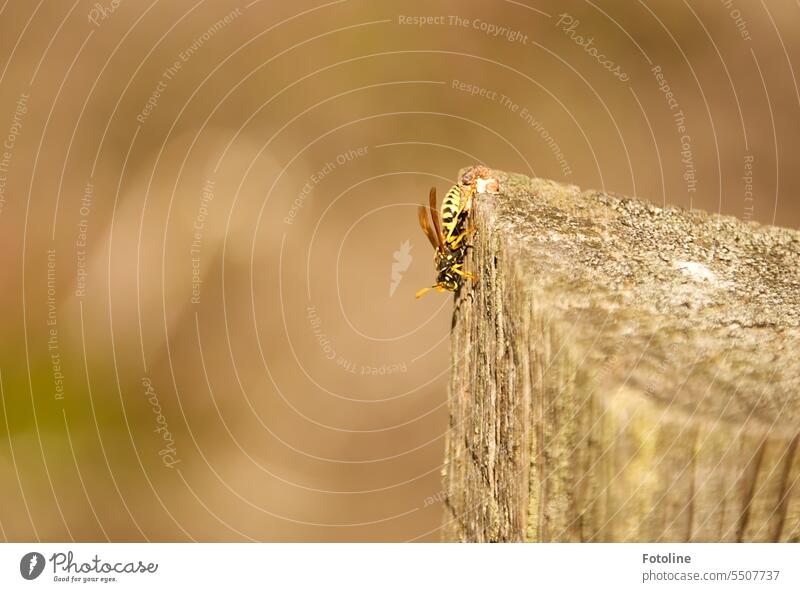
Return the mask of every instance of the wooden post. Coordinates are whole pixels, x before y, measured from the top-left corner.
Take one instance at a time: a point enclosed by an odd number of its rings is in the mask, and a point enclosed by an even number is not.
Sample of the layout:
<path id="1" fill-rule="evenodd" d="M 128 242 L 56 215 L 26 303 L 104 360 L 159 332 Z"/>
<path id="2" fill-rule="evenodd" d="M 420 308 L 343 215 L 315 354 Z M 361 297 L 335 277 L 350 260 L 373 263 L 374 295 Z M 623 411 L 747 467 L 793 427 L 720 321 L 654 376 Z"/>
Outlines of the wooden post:
<path id="1" fill-rule="evenodd" d="M 478 229 L 464 267 L 480 278 L 457 294 L 453 319 L 449 430 L 446 444 L 444 541 L 800 541 L 800 232 L 644 202 L 512 174 L 493 172 L 500 184 L 499 195 L 477 195 L 471 216 Z"/>

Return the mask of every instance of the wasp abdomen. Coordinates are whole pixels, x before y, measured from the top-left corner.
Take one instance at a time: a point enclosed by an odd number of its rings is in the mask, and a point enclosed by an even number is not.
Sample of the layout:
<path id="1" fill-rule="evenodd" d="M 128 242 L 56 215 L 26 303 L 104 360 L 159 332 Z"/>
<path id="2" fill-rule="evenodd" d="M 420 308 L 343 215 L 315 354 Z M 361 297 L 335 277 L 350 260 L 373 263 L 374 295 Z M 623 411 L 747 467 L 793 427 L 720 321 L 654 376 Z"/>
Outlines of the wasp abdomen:
<path id="1" fill-rule="evenodd" d="M 452 229 L 460 220 L 458 216 L 461 204 L 461 192 L 458 186 L 454 185 L 448 192 L 444 198 L 442 204 L 441 209 L 442 225 L 449 233 Z"/>

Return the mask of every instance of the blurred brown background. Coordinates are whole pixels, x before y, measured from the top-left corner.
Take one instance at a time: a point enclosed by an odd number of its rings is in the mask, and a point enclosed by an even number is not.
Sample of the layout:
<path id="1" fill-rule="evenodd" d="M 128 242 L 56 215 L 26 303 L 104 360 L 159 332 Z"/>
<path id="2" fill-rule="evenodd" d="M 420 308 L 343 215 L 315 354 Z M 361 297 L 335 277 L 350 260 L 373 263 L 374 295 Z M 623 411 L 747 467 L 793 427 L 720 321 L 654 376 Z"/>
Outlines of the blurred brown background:
<path id="1" fill-rule="evenodd" d="M 182 541 L 186 540 L 361 541 L 437 540 L 441 514 L 440 474 L 446 418 L 451 296 L 432 294 L 417 302 L 412 295 L 433 280 L 432 253 L 417 224 L 415 208 L 432 184 L 445 192 L 460 167 L 480 161 L 489 166 L 789 227 L 800 227 L 798 187 L 800 4 L 792 0 L 448 2 L 121 0 L 42 2 L 9 0 L 0 7 L 0 205 L 2 340 L 0 344 L 0 535 L 6 540 Z"/>

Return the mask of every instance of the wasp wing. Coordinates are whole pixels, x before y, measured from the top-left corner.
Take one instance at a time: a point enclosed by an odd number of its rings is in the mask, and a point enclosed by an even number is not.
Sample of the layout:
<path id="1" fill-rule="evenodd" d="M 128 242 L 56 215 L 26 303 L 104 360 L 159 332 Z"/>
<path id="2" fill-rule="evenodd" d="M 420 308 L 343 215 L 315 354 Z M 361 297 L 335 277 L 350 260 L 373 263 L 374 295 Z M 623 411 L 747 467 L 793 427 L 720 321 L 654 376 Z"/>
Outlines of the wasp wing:
<path id="1" fill-rule="evenodd" d="M 440 247 L 437 237 L 429 223 L 428 211 L 425 206 L 419 206 L 418 213 L 420 225 L 434 248 L 438 250 Z"/>
<path id="2" fill-rule="evenodd" d="M 445 239 L 442 229 L 441 223 L 437 209 L 436 187 L 432 187 L 429 194 L 429 205 L 431 218 L 433 222 L 436 237 L 438 238 L 438 248 L 442 251 L 444 251 Z"/>

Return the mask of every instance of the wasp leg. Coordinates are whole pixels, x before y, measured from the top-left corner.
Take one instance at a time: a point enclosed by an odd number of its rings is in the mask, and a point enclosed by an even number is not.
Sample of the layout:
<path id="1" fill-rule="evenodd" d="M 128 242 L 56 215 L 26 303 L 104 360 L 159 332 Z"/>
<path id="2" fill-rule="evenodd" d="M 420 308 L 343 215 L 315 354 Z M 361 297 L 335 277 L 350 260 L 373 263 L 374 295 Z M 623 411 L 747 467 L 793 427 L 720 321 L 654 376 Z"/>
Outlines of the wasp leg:
<path id="1" fill-rule="evenodd" d="M 419 299 L 423 294 L 430 290 L 434 289 L 438 292 L 441 293 L 445 291 L 445 288 L 439 284 L 433 286 L 424 288 L 416 293 L 415 298 Z"/>
<path id="2" fill-rule="evenodd" d="M 477 278 L 473 274 L 466 272 L 461 269 L 462 264 L 459 264 L 452 267 L 452 271 L 457 274 L 470 279 L 476 280 Z"/>
<path id="3" fill-rule="evenodd" d="M 459 216 L 467 209 L 467 204 L 471 203 L 471 197 L 476 187 L 476 184 L 472 184 L 465 198 L 460 205 L 458 210 L 454 218 L 457 222 Z M 449 242 L 451 238 L 453 231 L 455 228 L 455 224 L 451 228 L 446 238 L 446 241 Z"/>
<path id="4" fill-rule="evenodd" d="M 459 234 L 450 244 L 452 249 L 458 249 L 460 241 L 464 238 L 469 234 L 477 230 L 477 227 L 473 226 Z"/>

